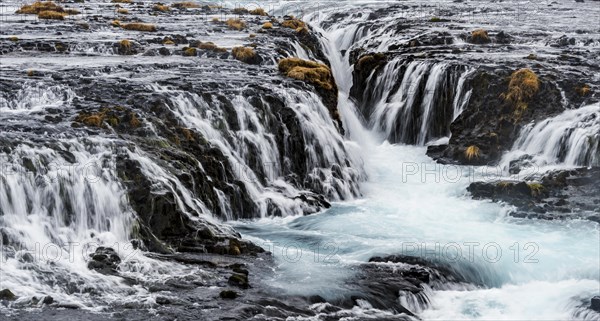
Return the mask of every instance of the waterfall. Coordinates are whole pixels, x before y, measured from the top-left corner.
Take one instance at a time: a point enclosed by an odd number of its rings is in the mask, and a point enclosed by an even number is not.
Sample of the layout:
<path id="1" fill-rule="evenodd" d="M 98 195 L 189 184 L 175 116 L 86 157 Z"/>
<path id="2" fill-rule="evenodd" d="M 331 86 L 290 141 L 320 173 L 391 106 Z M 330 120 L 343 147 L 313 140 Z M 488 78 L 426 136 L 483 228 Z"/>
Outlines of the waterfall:
<path id="1" fill-rule="evenodd" d="M 401 58 L 396 58 L 388 63 L 379 74 L 372 73 L 367 81 L 368 85 L 365 91 L 374 97 L 375 102 L 370 115 L 371 125 L 374 129 L 382 132 L 385 138 L 393 142 L 423 145 L 433 140 L 449 136 L 450 121 L 460 114 L 468 102 L 471 91 L 464 88 L 466 80 L 473 73 L 473 69 L 441 62 L 417 61 L 407 61 Z"/>
<path id="2" fill-rule="evenodd" d="M 510 152 L 506 153 L 501 160 L 501 166 L 505 169 L 509 167 L 511 162 L 524 159 L 539 166 L 556 165 L 571 167 L 576 166 L 600 166 L 600 104 L 596 103 L 576 109 L 567 110 L 558 115 L 536 123 L 531 123 L 522 129 Z"/>

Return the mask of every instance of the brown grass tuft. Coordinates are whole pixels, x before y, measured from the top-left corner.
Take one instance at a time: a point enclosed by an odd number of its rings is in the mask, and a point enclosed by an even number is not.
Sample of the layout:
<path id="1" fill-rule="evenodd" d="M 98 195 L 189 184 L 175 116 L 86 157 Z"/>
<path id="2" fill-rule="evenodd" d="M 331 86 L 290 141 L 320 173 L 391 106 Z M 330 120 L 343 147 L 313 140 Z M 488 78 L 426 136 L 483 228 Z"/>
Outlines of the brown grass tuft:
<path id="1" fill-rule="evenodd" d="M 256 57 L 256 53 L 253 48 L 247 47 L 235 47 L 232 49 L 232 53 L 235 59 L 239 60 L 246 63 L 250 63 L 254 61 Z"/>
<path id="2" fill-rule="evenodd" d="M 130 23 L 122 25 L 121 25 L 123 29 L 129 30 L 142 31 L 149 32 L 153 32 L 157 31 L 157 30 L 156 26 L 152 24 L 138 23 Z"/>
<path id="3" fill-rule="evenodd" d="M 474 158 L 479 158 L 481 154 L 480 148 L 478 146 L 472 145 L 468 147 L 467 147 L 464 153 L 466 159 L 469 160 L 473 159 Z"/>
<path id="4" fill-rule="evenodd" d="M 213 17 L 211 20 L 212 23 L 219 23 L 221 22 L 219 18 L 217 17 Z"/>
<path id="5" fill-rule="evenodd" d="M 44 2 L 42 1 L 37 1 L 30 5 L 25 5 L 15 12 L 18 14 L 38 14 L 44 11 L 64 12 L 65 9 L 51 1 Z"/>
<path id="6" fill-rule="evenodd" d="M 489 43 L 491 42 L 489 37 L 487 31 L 483 29 L 477 29 L 471 32 L 471 42 L 477 44 L 484 44 Z"/>
<path id="7" fill-rule="evenodd" d="M 528 103 L 539 90 L 540 84 L 539 78 L 537 76 L 531 69 L 523 68 L 512 73 L 508 87 L 508 91 L 502 94 L 501 98 L 513 104 L 515 112 L 515 118 L 519 119 L 522 114 L 528 107 Z"/>
<path id="8" fill-rule="evenodd" d="M 270 22 L 265 22 L 262 27 L 264 29 L 271 29 L 273 28 L 273 24 Z"/>
<path id="9" fill-rule="evenodd" d="M 126 3 L 128 4 L 134 2 L 131 0 L 111 0 L 112 3 Z"/>
<path id="10" fill-rule="evenodd" d="M 278 67 L 281 72 L 285 73 L 288 77 L 315 84 L 327 90 L 330 90 L 334 88 L 334 80 L 330 68 L 324 64 L 313 61 L 304 60 L 296 57 L 282 59 L 278 63 Z"/>
<path id="11" fill-rule="evenodd" d="M 296 30 L 299 28 L 303 28 L 305 27 L 305 23 L 302 21 L 298 19 L 294 18 L 290 19 L 289 19 L 282 22 L 282 26 L 288 28 L 290 28 Z"/>
<path id="12" fill-rule="evenodd" d="M 591 91 L 590 85 L 584 84 L 580 86 L 576 86 L 575 90 L 577 93 L 579 95 L 583 97 L 589 95 Z"/>
<path id="13" fill-rule="evenodd" d="M 240 7 L 236 8 L 235 8 L 231 11 L 235 14 L 240 15 L 248 14 L 249 12 L 246 8 Z"/>
<path id="14" fill-rule="evenodd" d="M 113 20 L 112 22 L 111 20 L 111 25 L 114 27 L 120 27 L 121 25 L 120 21 L 118 20 Z"/>
<path id="15" fill-rule="evenodd" d="M 127 14 L 130 12 L 127 9 L 123 8 L 119 8 L 118 10 L 117 8 L 117 13 L 122 14 Z"/>
<path id="16" fill-rule="evenodd" d="M 166 12 L 170 11 L 170 7 L 168 5 L 164 5 L 159 3 L 153 6 L 153 11 Z"/>
<path id="17" fill-rule="evenodd" d="M 230 18 L 232 19 L 228 19 L 226 23 L 227 23 L 228 27 L 233 30 L 244 30 L 242 29 L 246 28 L 246 24 L 243 20 Z"/>
<path id="18" fill-rule="evenodd" d="M 249 11 L 250 14 L 255 15 L 264 16 L 268 16 L 268 14 L 265 10 L 261 8 L 259 8 Z"/>
<path id="19" fill-rule="evenodd" d="M 186 48 L 183 53 L 184 56 L 192 57 L 197 55 L 197 49 L 192 47 L 188 47 L 190 48 Z"/>
<path id="20" fill-rule="evenodd" d="M 52 11 L 47 10 L 49 11 L 42 11 L 38 14 L 38 18 L 41 19 L 64 20 L 65 15 L 66 17 L 68 13 Z"/>
<path id="21" fill-rule="evenodd" d="M 15 36 L 11 36 L 7 39 L 13 42 L 18 42 L 19 40 L 19 38 Z"/>

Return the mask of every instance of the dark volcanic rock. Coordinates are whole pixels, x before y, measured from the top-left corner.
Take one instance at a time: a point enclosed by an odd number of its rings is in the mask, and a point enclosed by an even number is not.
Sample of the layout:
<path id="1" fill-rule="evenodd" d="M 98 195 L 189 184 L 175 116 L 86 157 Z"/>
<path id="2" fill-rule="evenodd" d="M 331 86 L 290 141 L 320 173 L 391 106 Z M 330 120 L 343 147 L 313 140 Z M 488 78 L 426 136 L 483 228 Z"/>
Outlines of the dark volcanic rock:
<path id="1" fill-rule="evenodd" d="M 590 308 L 595 311 L 598 312 L 600 312 L 600 296 L 596 296 L 591 299 L 591 303 Z"/>
<path id="2" fill-rule="evenodd" d="M 17 299 L 16 295 L 11 291 L 8 289 L 4 289 L 0 291 L 0 300 L 13 301 Z"/>
<path id="3" fill-rule="evenodd" d="M 546 219 L 583 218 L 600 223 L 600 168 L 561 170 L 548 173 L 543 176 L 539 182 L 512 182 L 508 181 L 496 182 L 476 182 L 467 187 L 473 198 L 480 199 L 490 199 L 494 201 L 500 201 L 517 207 L 517 211 L 512 213 L 511 216 Z"/>
<path id="4" fill-rule="evenodd" d="M 118 265 L 122 262 L 119 256 L 114 249 L 105 247 L 98 247 L 94 253 L 89 255 L 92 259 L 88 264 L 88 268 L 96 271 L 102 274 L 110 275 L 114 275 L 118 274 Z"/>

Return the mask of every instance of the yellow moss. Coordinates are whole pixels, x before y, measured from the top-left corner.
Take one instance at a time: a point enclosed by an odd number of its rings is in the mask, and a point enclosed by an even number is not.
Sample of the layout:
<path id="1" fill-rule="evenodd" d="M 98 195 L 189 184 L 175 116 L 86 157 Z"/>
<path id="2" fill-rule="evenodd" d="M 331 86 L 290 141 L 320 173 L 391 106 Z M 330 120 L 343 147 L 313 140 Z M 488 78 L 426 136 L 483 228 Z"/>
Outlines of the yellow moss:
<path id="1" fill-rule="evenodd" d="M 235 59 L 239 60 L 243 62 L 249 63 L 256 57 L 256 53 L 252 48 L 248 47 L 235 47 L 232 49 L 232 53 Z"/>
<path id="2" fill-rule="evenodd" d="M 273 24 L 270 22 L 265 22 L 262 27 L 264 29 L 271 29 L 273 28 Z"/>
<path id="3" fill-rule="evenodd" d="M 197 52 L 196 48 L 191 47 L 186 49 L 185 48 L 183 55 L 186 56 L 196 56 Z"/>
<path id="4" fill-rule="evenodd" d="M 545 189 L 543 185 L 539 183 L 529 183 L 527 184 L 531 192 L 532 196 L 538 196 L 542 194 L 544 190 Z"/>
<path id="5" fill-rule="evenodd" d="M 249 11 L 250 14 L 255 15 L 264 16 L 268 16 L 267 12 L 263 9 L 262 8 L 259 8 Z"/>
<path id="6" fill-rule="evenodd" d="M 315 84 L 327 90 L 333 89 L 334 85 L 333 77 L 331 71 L 328 66 L 318 62 L 305 60 L 295 57 L 282 59 L 278 63 L 278 69 L 289 77 Z"/>
<path id="7" fill-rule="evenodd" d="M 153 8 L 154 11 L 166 12 L 170 11 L 170 10 L 169 6 L 165 5 L 159 3 L 159 4 L 154 5 Z"/>
<path id="8" fill-rule="evenodd" d="M 479 147 L 475 146 L 476 145 L 471 145 L 465 150 L 464 154 L 467 160 L 470 160 L 474 158 L 479 158 L 481 154 Z"/>
<path id="9" fill-rule="evenodd" d="M 539 90 L 540 84 L 539 78 L 537 76 L 532 70 L 525 68 L 512 72 L 508 87 L 508 91 L 502 94 L 501 98 L 513 104 L 516 119 L 519 119 L 522 114 L 528 107 L 528 103 Z"/>
<path id="10" fill-rule="evenodd" d="M 172 39 L 168 38 L 165 38 L 162 43 L 162 44 L 167 45 L 174 45 L 175 43 Z"/>
<path id="11" fill-rule="evenodd" d="M 127 24 L 122 25 L 122 29 L 139 31 L 153 32 L 157 30 L 156 26 L 152 24 L 138 23 L 129 23 Z"/>
<path id="12" fill-rule="evenodd" d="M 18 14 L 38 14 L 44 11 L 64 12 L 64 9 L 60 6 L 51 1 L 44 2 L 42 1 L 37 1 L 30 5 L 25 5 L 15 12 Z"/>
<path id="13" fill-rule="evenodd" d="M 497 184 L 497 186 L 498 186 L 504 189 L 509 188 L 507 187 L 512 186 L 515 185 L 511 182 L 507 181 L 502 181 Z"/>
<path id="14" fill-rule="evenodd" d="M 232 19 L 228 19 L 226 23 L 227 23 L 228 27 L 233 30 L 241 30 L 245 28 L 246 28 L 246 24 L 243 20 L 230 18 Z"/>
<path id="15" fill-rule="evenodd" d="M 126 4 L 132 3 L 132 0 L 111 0 L 112 3 L 128 3 Z"/>
<path id="16" fill-rule="evenodd" d="M 201 6 L 193 2 L 177 2 L 179 3 L 174 3 L 172 6 L 176 8 L 198 8 Z"/>
<path id="17" fill-rule="evenodd" d="M 477 29 L 471 32 L 471 42 L 480 44 L 489 43 L 490 41 L 487 31 L 483 29 Z"/>
<path id="18" fill-rule="evenodd" d="M 298 28 L 305 27 L 305 23 L 302 21 L 298 19 L 294 18 L 290 19 L 289 19 L 282 22 L 282 26 L 287 28 L 291 28 L 292 29 L 297 30 Z"/>
<path id="19" fill-rule="evenodd" d="M 575 89 L 575 91 L 581 96 L 586 96 L 590 94 L 591 90 L 590 86 L 586 84 L 582 84 L 584 85 L 578 86 Z"/>
<path id="20" fill-rule="evenodd" d="M 432 17 L 430 20 L 430 22 L 440 22 L 443 20 L 438 17 Z"/>
<path id="21" fill-rule="evenodd" d="M 117 13 L 122 14 L 127 14 L 130 12 L 127 9 L 123 8 L 119 8 L 118 10 L 117 8 Z"/>
<path id="22" fill-rule="evenodd" d="M 7 39 L 14 42 L 20 41 L 19 40 L 19 38 L 15 36 L 12 36 Z"/>
<path id="23" fill-rule="evenodd" d="M 43 19 L 62 20 L 64 20 L 64 17 L 67 16 L 67 13 L 62 12 L 50 11 L 42 11 L 38 14 L 38 18 Z"/>

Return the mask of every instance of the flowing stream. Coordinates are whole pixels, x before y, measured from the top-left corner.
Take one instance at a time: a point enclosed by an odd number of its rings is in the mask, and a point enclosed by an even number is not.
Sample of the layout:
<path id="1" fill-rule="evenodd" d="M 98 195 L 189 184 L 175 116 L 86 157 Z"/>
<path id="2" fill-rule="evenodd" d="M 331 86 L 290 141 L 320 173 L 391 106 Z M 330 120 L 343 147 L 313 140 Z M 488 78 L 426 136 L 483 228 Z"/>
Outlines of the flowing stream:
<path id="1" fill-rule="evenodd" d="M 448 263 L 476 287 L 458 285 L 427 291 L 431 303 L 425 307 L 405 301 L 406 306 L 425 320 L 529 320 L 594 319 L 594 312 L 585 309 L 591 296 L 597 295 L 600 283 L 598 240 L 600 236 L 598 225 L 585 221 L 536 221 L 516 219 L 507 215 L 509 207 L 487 201 L 472 200 L 465 192 L 470 182 L 486 179 L 483 168 L 439 165 L 425 155 L 426 147 L 389 144 L 380 137 L 388 137 L 385 123 L 370 130 L 347 97 L 352 77 L 347 58 L 339 52 L 351 47 L 356 27 L 350 26 L 343 29 L 323 30 L 325 47 L 340 89 L 340 109 L 351 139 L 359 142 L 369 180 L 361 186 L 365 197 L 352 201 L 335 203 L 332 209 L 307 217 L 266 218 L 251 222 L 237 222 L 233 225 L 247 237 L 272 251 L 278 263 L 275 276 L 267 282 L 287 293 L 309 295 L 319 295 L 332 300 L 349 290 L 344 285 L 356 272 L 356 266 L 374 256 L 404 254 Z M 596 104 L 577 110 L 567 111 L 562 115 L 525 129 L 507 159 L 517 154 L 532 153 L 542 160 L 539 164 L 588 165 L 596 164 L 594 142 L 584 140 L 598 133 L 597 123 L 600 107 Z M 424 81 L 433 94 L 440 83 L 437 79 L 446 69 L 444 64 L 411 63 L 396 96 L 403 90 Z M 375 118 L 390 122 L 389 114 L 413 108 L 413 103 L 404 97 L 384 100 L 375 108 Z M 469 69 L 453 85 L 458 94 L 453 103 L 456 119 L 470 93 L 462 88 Z M 429 136 L 426 117 L 421 125 L 416 126 L 417 137 L 412 142 L 422 145 L 437 136 Z M 431 102 L 423 99 L 422 110 L 430 112 Z M 423 79 L 424 69 L 431 69 L 428 80 Z M 382 80 L 380 91 L 390 86 Z M 542 137 L 552 137 L 544 143 L 539 141 Z M 368 303 L 361 309 L 370 310 Z"/>

